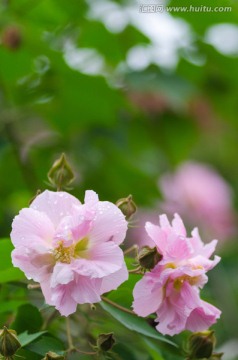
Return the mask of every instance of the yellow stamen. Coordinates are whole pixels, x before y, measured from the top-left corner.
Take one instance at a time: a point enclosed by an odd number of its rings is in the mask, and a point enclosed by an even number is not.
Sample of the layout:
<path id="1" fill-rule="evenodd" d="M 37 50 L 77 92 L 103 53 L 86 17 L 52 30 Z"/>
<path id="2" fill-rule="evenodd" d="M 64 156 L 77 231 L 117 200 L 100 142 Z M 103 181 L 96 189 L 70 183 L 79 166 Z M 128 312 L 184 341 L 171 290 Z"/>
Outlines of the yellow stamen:
<path id="1" fill-rule="evenodd" d="M 63 241 L 60 241 L 57 248 L 54 249 L 53 254 L 56 262 L 60 262 L 69 264 L 71 262 L 72 258 L 85 258 L 87 254 L 86 252 L 88 247 L 88 242 L 89 242 L 88 238 L 85 237 L 76 243 L 68 247 L 64 247 Z"/>

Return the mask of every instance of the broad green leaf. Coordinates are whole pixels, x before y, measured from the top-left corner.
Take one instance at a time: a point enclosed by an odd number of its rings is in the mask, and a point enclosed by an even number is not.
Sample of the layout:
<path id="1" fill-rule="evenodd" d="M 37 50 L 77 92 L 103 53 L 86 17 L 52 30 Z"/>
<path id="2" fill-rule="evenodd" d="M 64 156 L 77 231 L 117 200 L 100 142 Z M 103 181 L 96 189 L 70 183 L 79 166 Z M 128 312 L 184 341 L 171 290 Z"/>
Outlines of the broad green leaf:
<path id="1" fill-rule="evenodd" d="M 151 356 L 153 360 L 184 360 L 184 356 L 183 356 L 178 352 L 180 351 L 173 352 L 167 351 L 169 350 L 161 346 L 156 341 L 151 339 L 147 337 L 143 337 L 143 341 L 146 346 L 146 348 L 148 352 Z"/>
<path id="2" fill-rule="evenodd" d="M 12 312 L 22 305 L 26 303 L 26 301 L 22 300 L 8 300 L 10 301 L 1 302 L 0 305 L 0 313 L 8 312 Z"/>
<path id="3" fill-rule="evenodd" d="M 65 351 L 64 344 L 59 340 L 55 338 L 47 336 L 43 336 L 40 340 L 31 344 L 27 347 L 27 349 L 33 352 L 41 355 L 45 355 L 46 353 L 50 351 L 55 352 L 59 354 L 61 354 Z"/>
<path id="4" fill-rule="evenodd" d="M 14 248 L 14 247 L 10 239 L 0 239 L 0 249 L 1 257 L 0 268 L 0 272 L 5 269 L 13 267 L 11 259 L 11 253 Z"/>
<path id="5" fill-rule="evenodd" d="M 29 344 L 47 332 L 45 331 L 43 331 L 32 334 L 30 334 L 26 331 L 18 335 L 18 338 L 20 342 L 22 347 L 23 347 Z"/>
<path id="6" fill-rule="evenodd" d="M 126 327 L 131 330 L 137 332 L 141 334 L 158 340 L 162 342 L 164 342 L 175 347 L 178 347 L 175 343 L 161 335 L 154 329 L 147 324 L 146 320 L 139 317 L 138 316 L 126 313 L 104 302 L 101 302 L 100 304 L 102 308 L 106 311 Z"/>
<path id="7" fill-rule="evenodd" d="M 17 268 L 12 268 L 14 267 L 10 268 L 0 271 L 0 283 L 4 283 L 14 281 L 21 280 L 25 278 L 25 277 L 24 273 Z"/>
<path id="8" fill-rule="evenodd" d="M 0 251 L 1 255 L 0 270 L 0 283 L 5 283 L 7 282 L 20 280 L 25 278 L 23 272 L 18 269 L 13 267 L 11 259 L 11 253 L 14 248 L 12 242 L 8 239 L 1 239 L 0 242 Z"/>
<path id="9" fill-rule="evenodd" d="M 42 356 L 40 355 L 27 350 L 28 349 L 22 348 L 17 352 L 17 356 L 14 358 L 20 360 L 22 359 L 23 360 L 25 359 L 26 360 L 30 359 L 28 360 L 42 360 Z"/>
<path id="10" fill-rule="evenodd" d="M 43 322 L 42 317 L 38 309 L 34 306 L 30 304 L 26 304 L 21 306 L 18 310 L 18 312 L 15 320 L 12 325 L 12 328 L 16 330 L 18 334 L 19 333 L 25 331 L 29 331 L 30 333 L 34 333 L 38 331 L 41 327 Z"/>
<path id="11" fill-rule="evenodd" d="M 141 275 L 133 274 L 129 274 L 129 279 L 122 284 L 118 287 L 117 291 L 112 291 L 108 294 L 108 298 L 109 298 L 113 301 L 127 307 L 130 307 L 133 301 L 133 297 L 132 293 L 136 283 L 140 280 L 142 276 Z M 126 263 L 128 269 L 133 269 L 136 260 L 133 258 L 126 257 L 125 259 Z"/>

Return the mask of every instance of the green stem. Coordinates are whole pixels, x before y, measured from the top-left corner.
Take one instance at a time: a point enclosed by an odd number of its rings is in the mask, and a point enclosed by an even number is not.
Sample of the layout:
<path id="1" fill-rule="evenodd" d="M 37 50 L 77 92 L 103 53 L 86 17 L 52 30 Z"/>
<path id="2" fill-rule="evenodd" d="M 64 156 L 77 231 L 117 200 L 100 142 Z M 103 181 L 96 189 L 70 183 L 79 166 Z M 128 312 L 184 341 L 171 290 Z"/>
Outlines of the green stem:
<path id="1" fill-rule="evenodd" d="M 126 255 L 134 251 L 135 251 L 136 255 L 138 254 L 138 246 L 137 245 L 133 245 L 124 251 L 124 255 Z"/>
<path id="2" fill-rule="evenodd" d="M 143 274 L 143 272 L 141 270 L 141 266 L 140 266 L 136 268 L 131 270 L 128 270 L 128 272 L 134 274 L 132 273 L 137 274 Z"/>
<path id="3" fill-rule="evenodd" d="M 103 296 L 101 296 L 101 299 L 105 302 L 106 302 L 111 305 L 120 310 L 126 313 L 133 314 L 131 315 L 136 315 L 133 311 L 126 308 L 118 304 Z"/>
<path id="4" fill-rule="evenodd" d="M 50 323 L 57 317 L 58 313 L 57 309 L 56 311 L 55 309 L 50 316 L 45 320 L 42 326 L 42 330 L 46 330 Z"/>
<path id="5" fill-rule="evenodd" d="M 70 351 L 75 349 L 73 342 L 71 333 L 70 322 L 69 317 L 66 317 L 66 328 L 67 338 L 68 342 L 69 350 Z"/>
<path id="6" fill-rule="evenodd" d="M 76 348 L 74 350 L 79 353 L 87 355 L 95 355 L 98 353 L 96 352 L 89 352 L 80 350 Z"/>

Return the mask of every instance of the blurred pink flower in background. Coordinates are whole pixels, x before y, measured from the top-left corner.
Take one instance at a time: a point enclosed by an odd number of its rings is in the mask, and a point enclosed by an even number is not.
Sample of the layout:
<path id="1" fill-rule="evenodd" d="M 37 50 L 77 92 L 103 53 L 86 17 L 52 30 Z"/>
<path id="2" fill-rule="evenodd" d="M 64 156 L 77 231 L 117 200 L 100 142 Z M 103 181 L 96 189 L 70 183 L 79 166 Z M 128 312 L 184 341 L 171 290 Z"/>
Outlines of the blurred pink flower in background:
<path id="1" fill-rule="evenodd" d="M 164 202 L 162 205 L 163 211 L 172 214 L 176 212 L 180 213 L 192 226 L 199 224 L 204 233 L 208 234 L 222 240 L 233 236 L 236 232 L 235 225 L 235 214 L 232 205 L 232 192 L 229 186 L 223 178 L 210 167 L 205 165 L 194 162 L 186 162 L 181 164 L 175 173 L 166 174 L 162 176 L 159 182 L 159 186 L 164 198 Z"/>
<path id="2" fill-rule="evenodd" d="M 135 217 L 131 226 L 129 224 L 129 226 L 127 234 L 126 243 L 127 247 L 129 247 L 133 245 L 138 245 L 139 248 L 146 246 L 154 247 L 154 243 L 146 231 L 145 226 L 146 222 L 149 221 L 155 224 L 158 220 L 158 211 L 143 208 L 137 210 Z"/>
<path id="3" fill-rule="evenodd" d="M 128 272 L 125 265 L 123 253 L 119 246 L 125 238 L 127 227 L 127 223 L 124 216 L 117 206 L 107 201 L 99 201 L 96 193 L 92 191 L 86 191 L 85 204 L 81 204 L 75 197 L 65 192 L 44 191 L 32 202 L 31 206 L 20 211 L 19 215 L 15 217 L 12 226 L 11 238 L 15 248 L 12 253 L 12 259 L 14 266 L 18 267 L 25 273 L 27 277 L 39 282 L 47 304 L 55 306 L 63 316 L 67 316 L 76 311 L 77 304 L 93 303 L 101 301 L 100 295 L 116 288 L 128 278 Z"/>
<path id="4" fill-rule="evenodd" d="M 176 335 L 184 330 L 197 331 L 205 330 L 215 323 L 220 316 L 220 310 L 200 298 L 200 290 L 208 280 L 206 272 L 212 269 L 221 259 L 216 255 L 213 260 L 209 259 L 216 247 L 217 240 L 214 240 L 205 246 L 201 240 L 197 229 L 192 230 L 192 237 L 187 237 L 186 231 L 183 223 L 180 217 L 176 214 L 171 226 L 166 215 L 160 216 L 160 227 L 149 222 L 146 223 L 146 230 L 160 254 L 162 258 L 152 271 L 146 273 L 143 277 L 136 285 L 133 292 L 134 298 L 133 306 L 135 313 L 140 316 L 145 317 L 155 312 L 157 315 L 158 326 L 157 324 L 156 329 L 163 334 Z"/>

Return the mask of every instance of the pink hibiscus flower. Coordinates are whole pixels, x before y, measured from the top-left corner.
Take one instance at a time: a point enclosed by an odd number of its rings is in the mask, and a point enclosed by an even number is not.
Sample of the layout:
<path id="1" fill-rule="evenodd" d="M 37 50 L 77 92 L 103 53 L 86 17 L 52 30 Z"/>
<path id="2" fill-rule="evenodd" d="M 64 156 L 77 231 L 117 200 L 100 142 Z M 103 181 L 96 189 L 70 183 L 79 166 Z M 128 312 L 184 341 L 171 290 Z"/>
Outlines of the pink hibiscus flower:
<path id="1" fill-rule="evenodd" d="M 221 259 L 216 255 L 213 260 L 209 259 L 216 247 L 217 241 L 215 240 L 205 246 L 201 240 L 197 229 L 192 230 L 192 237 L 187 237 L 184 225 L 180 217 L 176 213 L 171 226 L 165 214 L 160 217 L 160 227 L 148 222 L 146 224 L 146 230 L 148 234 L 154 242 L 158 252 L 162 255 L 162 259 L 151 272 L 147 272 L 144 276 L 136 285 L 133 292 L 134 298 L 133 308 L 136 313 L 141 316 L 145 317 L 152 313 L 156 312 L 159 324 L 155 327 L 163 334 L 167 334 L 172 335 L 177 334 L 186 329 L 193 331 L 201 331 L 206 329 L 213 324 L 220 315 L 220 311 L 216 308 L 208 303 L 200 299 L 199 290 L 208 281 L 206 272 L 214 267 Z"/>
<path id="2" fill-rule="evenodd" d="M 86 191 L 85 204 L 81 204 L 75 197 L 65 192 L 44 191 L 32 202 L 31 206 L 20 211 L 19 215 L 15 217 L 12 226 L 11 238 L 15 248 L 12 253 L 12 259 L 14 266 L 19 267 L 29 279 L 39 282 L 47 304 L 55 306 L 63 316 L 67 316 L 76 311 L 77 304 L 93 303 L 101 301 L 100 295 L 116 288 L 129 277 L 124 261 L 123 253 L 119 246 L 125 238 L 127 227 L 127 223 L 123 214 L 114 204 L 104 201 L 99 201 L 96 193 L 92 191 Z"/>
<path id="3" fill-rule="evenodd" d="M 190 222 L 192 226 L 198 224 L 206 234 L 224 239 L 230 238 L 236 234 L 235 219 L 236 216 L 232 205 L 233 195 L 230 187 L 222 177 L 214 170 L 210 167 L 206 165 L 194 162 L 185 162 L 179 166 L 175 173 L 163 175 L 160 180 L 159 185 L 165 200 L 162 206 L 166 212 L 172 213 L 178 212 Z"/>

